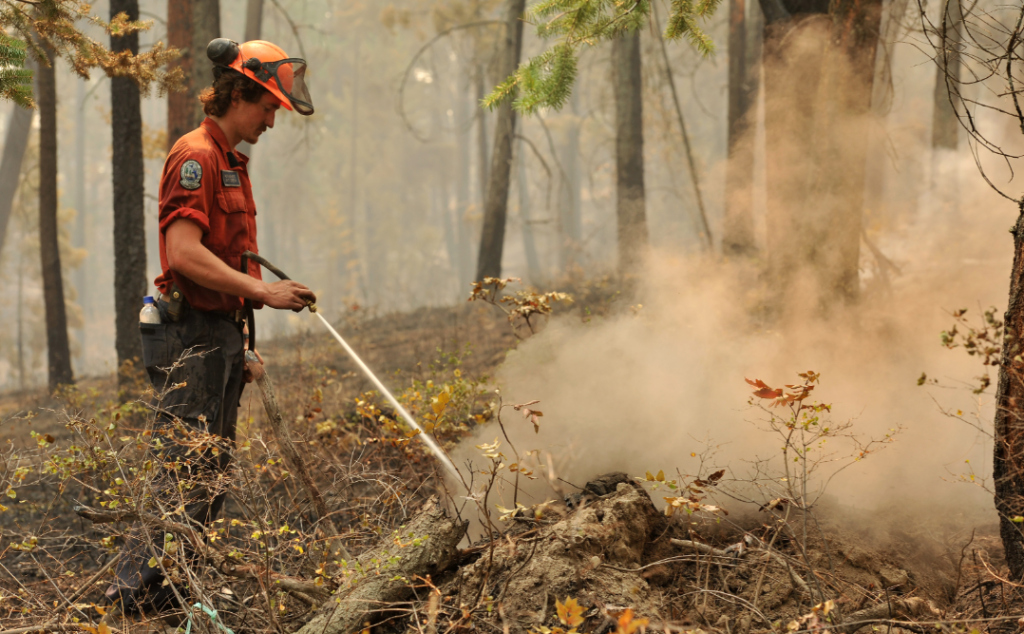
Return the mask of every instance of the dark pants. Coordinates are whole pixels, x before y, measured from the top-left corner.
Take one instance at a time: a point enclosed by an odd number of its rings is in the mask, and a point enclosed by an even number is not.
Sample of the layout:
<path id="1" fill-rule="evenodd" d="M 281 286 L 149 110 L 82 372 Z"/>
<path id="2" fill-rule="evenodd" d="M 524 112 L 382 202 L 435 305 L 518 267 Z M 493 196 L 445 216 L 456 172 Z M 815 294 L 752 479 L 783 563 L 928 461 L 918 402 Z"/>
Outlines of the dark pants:
<path id="1" fill-rule="evenodd" d="M 173 430 L 175 418 L 193 430 L 209 433 L 233 442 L 235 438 L 237 413 L 244 384 L 244 350 L 241 325 L 220 314 L 187 309 L 178 322 L 170 322 L 165 302 L 159 302 L 162 324 L 140 324 L 143 343 L 144 364 L 156 393 L 152 404 L 158 409 L 156 430 Z M 198 454 L 186 446 L 173 442 L 169 434 L 156 433 L 154 437 L 163 441 L 162 457 L 156 464 L 180 461 L 182 465 L 178 470 L 160 469 L 154 482 L 153 495 L 164 511 L 149 509 L 157 515 L 170 511 L 169 519 L 193 524 L 201 533 L 201 526 L 215 520 L 223 506 L 225 494 L 201 485 L 226 470 L 230 462 L 230 447 L 215 453 L 209 450 Z M 164 579 L 160 566 L 150 567 L 147 562 L 155 555 L 159 560 L 163 555 L 163 533 L 158 531 L 151 534 L 153 551 L 142 533 L 136 529 L 128 536 L 115 570 L 117 581 L 108 588 L 106 595 L 111 602 L 120 602 L 122 609 L 129 614 L 141 611 L 160 611 L 175 604 L 175 596 L 170 586 L 161 586 Z M 178 483 L 186 478 L 199 483 L 183 492 L 179 490 Z M 187 588 L 177 588 L 180 595 L 188 596 Z M 170 386 L 182 383 L 186 386 L 169 391 Z M 172 512 L 184 504 L 184 514 Z M 181 431 L 173 434 L 181 439 Z M 175 541 L 184 542 L 180 535 Z"/>

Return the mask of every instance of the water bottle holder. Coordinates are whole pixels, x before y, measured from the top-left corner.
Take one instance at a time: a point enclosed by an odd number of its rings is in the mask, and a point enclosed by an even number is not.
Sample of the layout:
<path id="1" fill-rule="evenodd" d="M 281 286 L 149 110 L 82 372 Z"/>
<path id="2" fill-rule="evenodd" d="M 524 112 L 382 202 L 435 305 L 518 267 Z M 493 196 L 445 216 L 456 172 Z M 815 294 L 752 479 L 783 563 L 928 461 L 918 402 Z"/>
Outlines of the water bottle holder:
<path id="1" fill-rule="evenodd" d="M 141 323 L 140 327 L 142 342 L 144 366 L 147 370 L 170 366 L 169 359 L 165 324 L 157 324 Z"/>

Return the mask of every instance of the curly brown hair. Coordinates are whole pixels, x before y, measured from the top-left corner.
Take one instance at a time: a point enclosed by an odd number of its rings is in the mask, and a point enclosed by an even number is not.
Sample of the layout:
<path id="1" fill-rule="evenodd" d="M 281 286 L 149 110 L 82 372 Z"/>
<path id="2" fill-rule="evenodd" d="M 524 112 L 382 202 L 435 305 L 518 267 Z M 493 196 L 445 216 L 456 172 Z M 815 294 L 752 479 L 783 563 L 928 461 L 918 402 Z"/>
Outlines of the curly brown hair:
<path id="1" fill-rule="evenodd" d="M 215 67 L 214 72 L 215 78 L 213 84 L 201 92 L 199 99 L 203 105 L 203 112 L 209 116 L 220 117 L 225 115 L 229 109 L 234 98 L 251 103 L 258 102 L 268 90 L 252 79 L 232 69 L 224 69 Z"/>

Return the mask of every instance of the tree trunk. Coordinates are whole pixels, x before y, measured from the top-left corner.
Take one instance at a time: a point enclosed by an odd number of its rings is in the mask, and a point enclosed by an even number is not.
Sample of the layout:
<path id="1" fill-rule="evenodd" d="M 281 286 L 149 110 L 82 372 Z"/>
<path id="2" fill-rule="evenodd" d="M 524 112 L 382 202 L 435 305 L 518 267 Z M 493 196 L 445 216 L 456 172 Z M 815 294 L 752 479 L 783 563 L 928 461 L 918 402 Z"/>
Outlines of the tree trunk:
<path id="1" fill-rule="evenodd" d="M 138 86 L 128 77 L 113 77 L 111 82 L 112 130 L 112 164 L 114 227 L 113 239 L 115 264 L 114 281 L 116 335 L 115 342 L 119 367 L 129 360 L 137 364 L 142 355 L 141 340 L 138 328 L 138 314 L 147 288 L 144 201 L 144 174 L 141 105 Z M 110 0 L 111 18 L 122 12 L 127 13 L 131 20 L 139 19 L 138 0 Z M 134 33 L 123 37 L 111 36 L 111 51 L 118 52 L 128 50 L 134 54 L 138 54 L 138 34 Z M 119 372 L 119 379 L 123 384 L 133 377 Z"/>
<path id="2" fill-rule="evenodd" d="M 76 222 L 74 244 L 76 248 L 86 250 L 88 246 L 87 232 L 90 224 L 87 220 L 85 196 L 86 185 L 85 180 L 86 128 L 85 119 L 86 81 L 77 80 L 76 85 L 74 171 L 74 205 L 76 212 Z M 89 295 L 85 289 L 90 278 L 87 258 L 75 269 L 74 282 L 77 303 L 81 312 L 81 322 L 75 336 L 79 347 L 79 370 L 86 361 L 85 355 L 88 326 L 87 320 Z"/>
<path id="3" fill-rule="evenodd" d="M 262 28 L 263 0 L 248 0 L 245 27 L 245 41 L 251 41 L 260 39 Z"/>
<path id="4" fill-rule="evenodd" d="M 542 271 L 536 245 L 535 236 L 531 219 L 528 180 L 523 149 L 523 141 L 519 140 L 515 159 L 516 163 L 517 192 L 523 244 L 529 282 L 534 285 L 540 285 L 542 281 Z M 562 253 L 566 245 L 562 244 Z M 560 236 L 564 241 L 567 236 Z"/>
<path id="5" fill-rule="evenodd" d="M 883 15 L 879 43 L 879 53 L 876 57 L 876 67 L 872 90 L 872 116 L 879 124 L 872 127 L 869 137 L 869 155 L 885 156 L 891 141 L 886 129 L 885 122 L 892 106 L 894 91 L 892 79 L 892 56 L 897 40 L 904 28 L 904 20 L 910 0 L 890 0 Z M 889 213 L 888 208 L 894 204 L 900 205 L 900 201 L 885 200 L 885 184 L 888 176 L 894 172 L 890 160 L 872 160 L 867 165 L 864 206 L 866 211 L 871 212 L 876 220 L 886 217 Z M 898 178 L 907 195 L 916 200 L 918 195 L 911 195 L 910 188 L 928 187 L 928 182 L 915 186 L 913 182 L 918 180 L 909 175 L 899 173 Z"/>
<path id="6" fill-rule="evenodd" d="M 212 85 L 213 79 L 213 64 L 206 55 L 206 50 L 210 41 L 219 37 L 221 32 L 220 23 L 220 5 L 219 0 L 191 0 L 192 36 L 192 83 L 195 94 L 191 104 L 194 120 L 193 129 L 201 123 L 205 117 L 201 104 L 198 100 L 199 92 Z"/>
<path id="7" fill-rule="evenodd" d="M 952 103 L 954 97 L 950 95 L 950 87 L 957 91 L 961 90 L 960 75 L 961 66 L 959 52 L 962 42 L 961 9 L 959 0 L 946 0 L 943 4 L 944 13 L 939 23 L 939 36 L 943 45 L 937 53 L 936 66 L 936 77 L 933 96 L 932 145 L 930 168 L 930 186 L 925 193 L 925 207 L 922 211 L 929 216 L 940 208 L 945 212 L 941 217 L 943 221 L 950 222 L 957 218 L 959 210 L 959 157 L 957 153 L 960 127 L 958 114 Z"/>
<path id="8" fill-rule="evenodd" d="M 168 0 L 167 36 L 169 45 L 178 49 L 181 53 L 180 57 L 168 66 L 181 68 L 184 74 L 182 91 L 168 93 L 167 149 L 170 150 L 180 137 L 194 129 L 199 124 L 195 119 L 194 105 L 198 97 L 198 91 L 193 80 L 192 19 L 192 0 Z"/>
<path id="9" fill-rule="evenodd" d="M 40 115 L 39 148 L 39 232 L 47 340 L 48 384 L 51 391 L 61 386 L 73 383 L 73 377 L 70 352 L 59 247 L 57 163 L 57 102 L 54 57 L 47 49 L 48 65 L 40 63 L 37 70 L 38 80 L 38 91 L 37 96 Z"/>
<path id="10" fill-rule="evenodd" d="M 246 18 L 244 36 L 244 41 L 251 41 L 260 39 L 262 28 L 263 0 L 248 0 L 247 5 Z M 253 146 L 247 142 L 243 141 L 237 146 L 237 150 L 251 159 L 253 154 Z"/>
<path id="11" fill-rule="evenodd" d="M 495 118 L 494 144 L 485 197 L 483 226 L 476 278 L 480 280 L 486 277 L 500 277 L 505 233 L 513 149 L 513 139 L 516 121 L 516 114 L 509 98 L 498 107 Z M 525 0 L 508 0 L 504 36 L 504 48 L 498 75 L 503 78 L 512 74 L 518 67 L 522 43 L 523 25 L 521 18 L 525 10 Z"/>
<path id="12" fill-rule="evenodd" d="M 455 269 L 457 275 L 458 295 L 460 299 L 464 293 L 468 293 L 469 286 L 472 281 L 473 265 L 471 255 L 471 241 L 467 218 L 470 205 L 471 175 L 471 130 L 467 120 L 472 110 L 467 107 L 470 96 L 470 89 L 467 76 L 468 68 L 466 72 L 459 73 L 456 86 L 455 115 L 458 126 L 456 132 L 456 156 L 455 225 L 455 231 L 458 253 Z"/>
<path id="13" fill-rule="evenodd" d="M 814 211 L 803 207 L 809 184 L 809 157 L 813 154 L 814 96 L 818 94 L 823 54 L 828 42 L 827 0 L 820 1 L 808 9 L 814 13 L 791 16 L 779 1 L 761 0 L 765 21 L 763 52 L 766 209 L 766 241 L 769 279 L 779 305 L 791 296 L 795 278 L 802 274 L 807 257 L 803 241 L 807 214 Z"/>
<path id="14" fill-rule="evenodd" d="M 580 217 L 580 185 L 581 181 L 579 161 L 581 123 L 578 114 L 578 90 L 573 90 L 570 100 L 567 126 L 565 132 L 565 140 L 562 150 L 562 164 L 564 168 L 564 178 L 560 187 L 561 208 L 559 214 L 561 231 L 559 237 L 560 243 L 558 251 L 562 272 L 567 272 L 577 261 L 582 240 Z"/>
<path id="15" fill-rule="evenodd" d="M 2 157 L 0 157 L 0 254 L 2 254 L 7 229 L 19 183 L 23 158 L 28 144 L 33 115 L 33 111 L 15 105 L 11 114 L 4 141 Z"/>
<path id="16" fill-rule="evenodd" d="M 207 57 L 206 50 L 209 42 L 220 36 L 220 17 L 219 0 L 168 0 L 168 43 L 181 51 L 182 55 L 172 66 L 181 67 L 184 73 L 184 86 L 182 92 L 173 92 L 168 95 L 168 151 L 182 135 L 196 129 L 205 117 L 198 97 L 201 91 L 212 84 L 212 64 Z"/>
<path id="17" fill-rule="evenodd" d="M 1008 305 L 1004 318 L 1005 330 L 1002 352 L 1003 361 L 999 366 L 994 425 L 994 456 L 993 471 L 996 509 L 999 516 L 1000 532 L 1011 580 L 1018 581 L 1024 579 L 1024 525 L 1013 520 L 1024 516 L 1024 379 L 1021 363 L 1012 360 L 1022 353 L 1021 341 L 1024 336 L 1024 202 L 1020 202 L 1018 219 L 1013 231 L 1015 256 L 1011 272 Z"/>
<path id="18" fill-rule="evenodd" d="M 640 36 L 637 30 L 615 39 L 612 46 L 612 70 L 615 102 L 617 199 L 618 243 L 619 271 L 623 275 L 636 273 L 643 260 L 648 243 L 648 234 L 646 221 L 644 176 L 642 90 L 640 44 Z"/>
<path id="19" fill-rule="evenodd" d="M 722 232 L 722 252 L 727 255 L 750 256 L 756 252 L 753 218 L 754 128 L 751 124 L 755 114 L 752 83 L 756 85 L 756 75 L 751 82 L 754 68 L 748 66 L 746 17 L 747 7 L 746 0 L 730 0 L 728 48 L 728 115 L 725 213 Z M 750 9 L 759 10 L 755 3 Z"/>
<path id="20" fill-rule="evenodd" d="M 858 267 L 867 154 L 867 127 L 882 1 L 840 0 L 831 4 L 824 0 L 789 4 L 761 0 L 766 19 L 764 51 L 768 254 L 770 283 L 777 293 L 776 303 L 779 307 L 798 299 L 824 308 L 835 300 L 855 301 L 859 293 Z M 789 9 L 799 8 L 809 13 L 791 15 Z"/>
<path id="21" fill-rule="evenodd" d="M 944 14 L 939 24 L 942 47 L 936 60 L 936 81 L 934 91 L 934 103 L 932 137 L 932 148 L 957 149 L 960 124 L 949 91 L 949 86 L 960 86 L 960 61 L 958 53 L 961 44 L 960 11 L 960 0 L 946 0 L 944 4 Z"/>
<path id="22" fill-rule="evenodd" d="M 819 95 L 824 110 L 813 135 L 824 142 L 818 143 L 814 163 L 816 179 L 808 201 L 815 201 L 826 213 L 817 215 L 815 228 L 810 237 L 822 245 L 813 251 L 819 287 L 836 299 L 846 302 L 856 301 L 860 292 L 859 270 L 861 237 L 863 232 L 864 196 L 867 169 L 872 90 L 882 10 L 882 0 L 833 0 L 831 7 L 832 16 L 831 49 L 823 77 L 823 89 Z"/>

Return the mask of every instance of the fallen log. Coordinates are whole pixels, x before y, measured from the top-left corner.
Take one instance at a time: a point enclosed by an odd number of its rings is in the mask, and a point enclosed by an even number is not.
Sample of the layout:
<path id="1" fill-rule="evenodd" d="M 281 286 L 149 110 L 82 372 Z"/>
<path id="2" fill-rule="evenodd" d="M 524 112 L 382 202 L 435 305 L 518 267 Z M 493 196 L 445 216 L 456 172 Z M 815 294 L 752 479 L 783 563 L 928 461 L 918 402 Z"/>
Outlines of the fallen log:
<path id="1" fill-rule="evenodd" d="M 411 582 L 413 578 L 439 574 L 457 561 L 457 545 L 466 533 L 468 522 L 461 522 L 450 518 L 433 497 L 418 514 L 405 526 L 396 531 L 393 537 L 359 556 L 354 567 L 356 571 L 334 595 L 319 609 L 314 617 L 299 630 L 297 634 L 347 634 L 365 629 L 364 623 L 373 621 L 383 606 L 407 600 L 412 596 Z"/>

